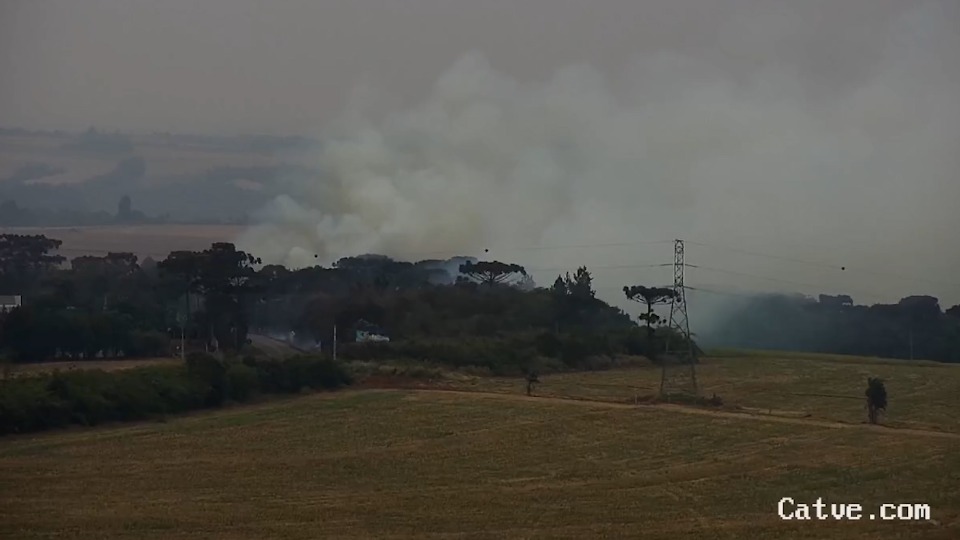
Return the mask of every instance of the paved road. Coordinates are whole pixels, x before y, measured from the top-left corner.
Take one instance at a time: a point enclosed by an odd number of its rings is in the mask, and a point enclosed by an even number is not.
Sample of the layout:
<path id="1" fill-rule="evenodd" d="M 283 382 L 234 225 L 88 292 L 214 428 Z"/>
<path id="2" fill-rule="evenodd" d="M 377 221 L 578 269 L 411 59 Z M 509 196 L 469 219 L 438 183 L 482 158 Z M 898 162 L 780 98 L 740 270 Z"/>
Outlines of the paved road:
<path id="1" fill-rule="evenodd" d="M 269 356 L 275 358 L 283 358 L 307 352 L 292 345 L 284 341 L 273 338 L 265 335 L 257 334 L 248 334 L 248 337 L 251 341 L 253 345 Z"/>

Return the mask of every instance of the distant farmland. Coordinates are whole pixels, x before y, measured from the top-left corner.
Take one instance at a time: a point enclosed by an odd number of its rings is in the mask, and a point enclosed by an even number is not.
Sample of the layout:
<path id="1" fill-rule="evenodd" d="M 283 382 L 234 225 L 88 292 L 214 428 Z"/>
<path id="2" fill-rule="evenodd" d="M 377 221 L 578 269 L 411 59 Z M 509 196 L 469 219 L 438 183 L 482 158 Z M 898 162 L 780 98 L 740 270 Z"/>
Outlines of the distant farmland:
<path id="1" fill-rule="evenodd" d="M 136 225 L 132 226 L 67 227 L 14 227 L 0 228 L 0 233 L 25 234 L 41 234 L 64 241 L 59 253 L 68 259 L 85 255 L 103 255 L 108 252 L 132 252 L 142 259 L 149 256 L 157 260 L 164 258 L 172 250 L 202 250 L 208 248 L 212 242 L 231 242 L 244 230 L 245 226 L 233 225 Z"/>
<path id="2" fill-rule="evenodd" d="M 145 159 L 147 171 L 145 181 L 150 182 L 161 182 L 166 179 L 201 174 L 208 170 L 219 167 L 265 167 L 288 163 L 306 163 L 301 156 L 282 156 L 265 153 L 243 152 L 215 146 L 186 143 L 171 143 L 158 136 L 131 136 L 132 148 L 129 152 L 118 154 L 103 154 L 72 152 L 63 148 L 74 139 L 68 136 L 40 135 L 19 135 L 0 134 L 0 180 L 13 175 L 19 167 L 33 163 L 42 163 L 63 171 L 42 179 L 42 183 L 63 184 L 78 183 L 111 170 L 119 159 L 135 155 Z"/>

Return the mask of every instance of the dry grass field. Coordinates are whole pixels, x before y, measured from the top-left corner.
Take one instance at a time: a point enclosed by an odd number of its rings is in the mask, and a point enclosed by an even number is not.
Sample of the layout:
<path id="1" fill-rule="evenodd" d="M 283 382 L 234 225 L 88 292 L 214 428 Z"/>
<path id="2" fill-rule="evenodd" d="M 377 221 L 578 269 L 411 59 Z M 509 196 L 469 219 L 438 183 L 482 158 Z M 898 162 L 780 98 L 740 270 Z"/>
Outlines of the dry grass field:
<path id="1" fill-rule="evenodd" d="M 960 365 L 836 356 L 771 352 L 704 359 L 698 369 L 701 393 L 708 397 L 716 393 L 728 405 L 754 412 L 767 412 L 792 417 L 809 417 L 847 423 L 863 423 L 866 419 L 864 393 L 868 376 L 878 376 L 884 380 L 891 398 L 890 407 L 884 423 L 892 427 L 949 431 L 960 433 L 960 417 L 956 409 L 960 392 Z M 628 402 L 638 395 L 647 396 L 657 394 L 661 372 L 652 368 L 637 370 L 617 370 L 592 373 L 588 376 L 580 374 L 563 374 L 544 377 L 537 395 Z M 470 377 L 447 383 L 448 388 L 514 393 L 524 391 L 522 380 Z"/>
<path id="2" fill-rule="evenodd" d="M 650 386 L 656 378 L 655 368 L 547 376 L 533 398 L 522 395 L 522 380 L 453 377 L 444 384 L 449 390 L 360 389 L 305 396 L 151 423 L 18 437 L 0 441 L 0 535 L 11 538 L 568 538 L 873 539 L 880 538 L 955 539 L 960 531 L 960 435 L 862 426 L 860 402 L 792 393 L 861 394 L 866 373 L 887 377 L 891 408 L 887 421 L 960 432 L 948 409 L 960 389 L 960 370 L 893 363 L 762 357 L 707 360 L 700 372 L 704 387 L 741 406 L 808 410 L 810 418 L 779 418 L 723 412 L 626 404 L 634 387 Z M 787 495 L 797 500 L 863 504 L 868 513 L 882 503 L 930 503 L 934 522 L 859 521 L 783 522 L 777 515 L 777 501 Z"/>

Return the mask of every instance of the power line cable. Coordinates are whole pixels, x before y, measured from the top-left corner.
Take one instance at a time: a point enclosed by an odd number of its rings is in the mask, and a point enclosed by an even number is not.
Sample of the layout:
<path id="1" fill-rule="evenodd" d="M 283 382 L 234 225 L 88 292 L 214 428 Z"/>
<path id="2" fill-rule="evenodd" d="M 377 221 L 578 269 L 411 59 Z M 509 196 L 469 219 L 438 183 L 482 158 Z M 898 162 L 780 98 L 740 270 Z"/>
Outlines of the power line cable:
<path id="1" fill-rule="evenodd" d="M 805 265 L 825 268 L 833 270 L 850 271 L 861 273 L 872 274 L 882 276 L 894 277 L 905 280 L 914 281 L 920 281 L 938 285 L 960 288 L 960 283 L 948 282 L 903 274 L 888 272 L 852 267 L 819 261 L 815 261 L 749 250 L 733 247 L 699 242 L 687 240 L 686 243 L 712 249 L 723 250 L 753 256 L 787 261 Z"/>
<path id="2" fill-rule="evenodd" d="M 795 263 L 827 268 L 835 270 L 844 268 L 843 266 L 822 262 L 805 260 L 792 257 L 762 253 L 728 246 L 709 244 L 688 240 L 685 241 L 689 244 L 714 249 L 734 252 L 748 255 L 782 260 Z"/>
<path id="3" fill-rule="evenodd" d="M 744 277 L 801 286 L 813 288 L 822 291 L 831 288 L 820 284 L 814 284 L 802 282 L 779 278 L 774 278 L 762 276 L 736 271 L 728 270 L 709 266 L 688 264 L 684 266 L 700 269 Z M 870 291 L 851 289 L 843 287 L 851 292 L 871 297 L 874 300 L 881 300 L 884 296 Z"/>
<path id="4" fill-rule="evenodd" d="M 612 269 L 656 268 L 667 267 L 672 267 L 673 263 L 661 263 L 659 264 L 633 264 L 611 265 L 598 265 L 588 266 L 587 269 L 591 271 L 595 270 Z M 543 267 L 539 268 L 525 268 L 528 272 L 533 271 L 568 271 L 570 267 L 558 267 L 546 268 Z"/>
<path id="5" fill-rule="evenodd" d="M 737 293 L 726 291 L 719 291 L 707 288 L 702 287 L 686 286 L 685 289 L 686 289 L 698 292 L 704 292 L 710 294 L 714 294 L 718 295 L 738 297 L 748 299 L 753 299 L 757 297 L 760 293 L 747 294 L 741 293 Z"/>
<path id="6" fill-rule="evenodd" d="M 606 247 L 626 247 L 646 245 L 672 244 L 673 240 L 642 240 L 640 241 L 616 242 L 606 242 L 571 244 L 538 245 L 518 246 L 503 246 L 491 245 L 483 249 L 484 254 L 515 253 L 538 251 L 569 249 L 580 249 Z M 464 256 L 476 256 L 465 253 L 473 250 L 464 250 L 458 253 L 451 250 L 444 251 L 405 251 L 405 257 L 444 257 L 448 258 Z"/>

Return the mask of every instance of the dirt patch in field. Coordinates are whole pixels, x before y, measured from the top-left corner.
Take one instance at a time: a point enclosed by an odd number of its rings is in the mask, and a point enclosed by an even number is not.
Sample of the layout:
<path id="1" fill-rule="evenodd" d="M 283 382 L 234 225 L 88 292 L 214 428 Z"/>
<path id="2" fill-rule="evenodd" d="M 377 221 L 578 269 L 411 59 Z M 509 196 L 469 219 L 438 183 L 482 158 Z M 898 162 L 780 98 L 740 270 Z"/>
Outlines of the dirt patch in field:
<path id="1" fill-rule="evenodd" d="M 441 381 L 416 378 L 400 375 L 390 375 L 376 374 L 363 377 L 354 384 L 351 388 L 366 390 L 400 390 L 404 389 L 417 390 L 456 391 L 454 387 L 445 384 Z"/>
<path id="2" fill-rule="evenodd" d="M 694 415 L 710 416 L 716 418 L 745 420 L 839 429 L 857 428 L 877 432 L 904 435 L 945 438 L 949 439 L 960 440 L 960 434 L 934 430 L 903 428 L 891 426 L 849 423 L 815 419 L 752 413 L 742 410 L 734 411 L 675 404 L 659 403 L 634 404 L 585 398 L 544 396 L 463 390 L 443 387 L 428 381 L 405 380 L 398 377 L 373 377 L 356 386 L 358 389 L 408 391 L 432 393 L 454 397 L 565 404 L 611 408 L 631 408 L 641 410 L 655 410 Z"/>

